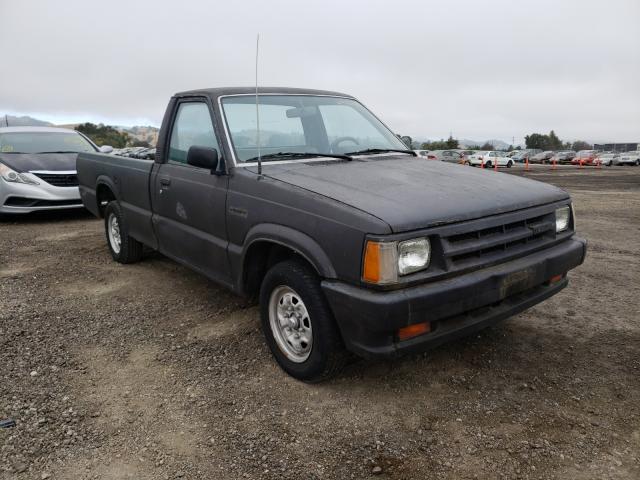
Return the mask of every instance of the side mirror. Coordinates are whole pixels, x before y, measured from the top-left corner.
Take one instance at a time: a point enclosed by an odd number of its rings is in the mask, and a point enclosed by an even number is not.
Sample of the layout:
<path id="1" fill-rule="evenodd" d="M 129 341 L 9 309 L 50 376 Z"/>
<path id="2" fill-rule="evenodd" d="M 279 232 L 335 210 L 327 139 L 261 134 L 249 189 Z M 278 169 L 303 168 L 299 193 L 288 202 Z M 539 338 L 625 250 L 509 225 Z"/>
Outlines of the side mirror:
<path id="1" fill-rule="evenodd" d="M 187 164 L 195 167 L 204 168 L 213 171 L 217 168 L 219 159 L 217 150 L 213 148 L 193 145 L 189 149 L 187 155 Z"/>
<path id="2" fill-rule="evenodd" d="M 103 153 L 108 154 L 113 152 L 113 147 L 111 146 L 106 145 L 99 147 L 100 154 L 101 153 Z"/>

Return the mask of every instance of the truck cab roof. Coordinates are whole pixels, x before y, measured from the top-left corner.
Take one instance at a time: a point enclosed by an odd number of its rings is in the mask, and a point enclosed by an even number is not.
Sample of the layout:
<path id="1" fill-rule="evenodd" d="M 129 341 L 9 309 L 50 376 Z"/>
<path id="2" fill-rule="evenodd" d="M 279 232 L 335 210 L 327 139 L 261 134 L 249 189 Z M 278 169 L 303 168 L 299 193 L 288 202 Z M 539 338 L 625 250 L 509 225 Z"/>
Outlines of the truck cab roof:
<path id="1" fill-rule="evenodd" d="M 174 97 L 206 96 L 213 98 L 232 95 L 247 95 L 256 93 L 256 87 L 218 87 L 216 88 L 209 88 L 192 90 L 176 93 Z M 338 92 L 322 90 L 300 88 L 282 87 L 258 87 L 258 94 L 304 95 L 340 96 L 341 97 L 354 98 L 353 96 Z"/>

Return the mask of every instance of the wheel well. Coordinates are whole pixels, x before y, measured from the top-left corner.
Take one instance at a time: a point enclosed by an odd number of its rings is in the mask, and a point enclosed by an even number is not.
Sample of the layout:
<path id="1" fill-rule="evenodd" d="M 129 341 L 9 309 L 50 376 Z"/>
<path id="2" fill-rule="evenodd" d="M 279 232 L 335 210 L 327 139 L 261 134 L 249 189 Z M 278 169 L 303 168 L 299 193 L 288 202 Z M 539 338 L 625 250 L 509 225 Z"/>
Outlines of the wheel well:
<path id="1" fill-rule="evenodd" d="M 110 187 L 105 184 L 99 184 L 97 188 L 96 195 L 98 211 L 101 217 L 103 217 L 106 206 L 110 201 L 116 200 L 116 198 Z"/>
<path id="2" fill-rule="evenodd" d="M 317 273 L 317 269 L 308 260 L 293 249 L 270 241 L 258 241 L 250 245 L 244 259 L 243 268 L 242 288 L 245 294 L 252 298 L 257 298 L 262 281 L 268 270 L 274 265 L 282 261 L 290 259 L 296 259 L 308 265 Z"/>

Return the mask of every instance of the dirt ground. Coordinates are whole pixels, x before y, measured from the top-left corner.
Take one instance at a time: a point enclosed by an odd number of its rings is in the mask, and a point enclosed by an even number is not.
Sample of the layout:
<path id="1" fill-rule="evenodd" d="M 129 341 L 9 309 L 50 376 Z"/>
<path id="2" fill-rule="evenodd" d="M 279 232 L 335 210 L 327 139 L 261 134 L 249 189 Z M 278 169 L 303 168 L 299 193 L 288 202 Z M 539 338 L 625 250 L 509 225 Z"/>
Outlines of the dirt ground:
<path id="1" fill-rule="evenodd" d="M 285 375 L 272 359 L 259 329 L 257 310 L 198 275 L 155 253 L 137 265 L 123 266 L 112 262 L 105 244 L 102 222 L 83 213 L 36 215 L 0 223 L 0 419 L 16 419 L 15 428 L 0 429 L 0 478 L 7 479 L 341 479 L 378 477 L 396 479 L 546 478 L 569 479 L 640 479 L 640 168 L 564 169 L 552 172 L 548 168 L 536 168 L 525 175 L 561 186 L 573 194 L 579 234 L 589 239 L 587 262 L 570 274 L 570 286 L 552 299 L 477 335 L 417 356 L 391 362 L 356 362 L 335 380 L 319 385 L 302 384 Z"/>

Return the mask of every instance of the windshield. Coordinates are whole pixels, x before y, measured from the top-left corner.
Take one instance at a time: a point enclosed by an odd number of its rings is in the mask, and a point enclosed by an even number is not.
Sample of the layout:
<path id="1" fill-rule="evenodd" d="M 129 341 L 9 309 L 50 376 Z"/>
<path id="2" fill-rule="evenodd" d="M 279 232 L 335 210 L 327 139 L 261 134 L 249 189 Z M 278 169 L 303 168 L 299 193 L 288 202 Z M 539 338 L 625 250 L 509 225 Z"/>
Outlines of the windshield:
<path id="1" fill-rule="evenodd" d="M 355 100 L 337 97 L 297 95 L 259 95 L 260 155 L 265 156 L 272 155 L 264 161 L 276 159 L 278 153 L 341 155 L 370 149 L 391 150 L 407 150 L 407 146 L 390 131 L 365 108 Z M 222 106 L 236 157 L 239 162 L 256 161 L 258 154 L 255 95 L 246 96 L 223 97 Z"/>
<path id="2" fill-rule="evenodd" d="M 95 148 L 80 134 L 67 132 L 8 132 L 6 133 L 0 133 L 0 153 L 27 153 L 31 154 L 36 153 L 59 152 L 69 153 L 90 152 L 96 152 Z"/>

